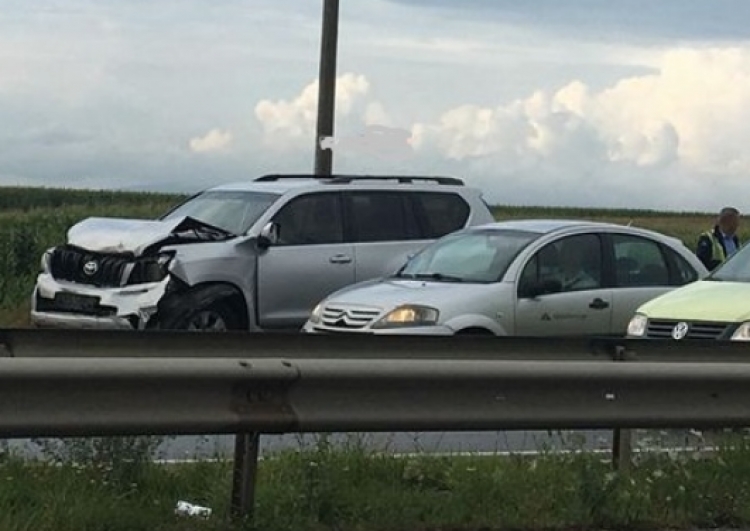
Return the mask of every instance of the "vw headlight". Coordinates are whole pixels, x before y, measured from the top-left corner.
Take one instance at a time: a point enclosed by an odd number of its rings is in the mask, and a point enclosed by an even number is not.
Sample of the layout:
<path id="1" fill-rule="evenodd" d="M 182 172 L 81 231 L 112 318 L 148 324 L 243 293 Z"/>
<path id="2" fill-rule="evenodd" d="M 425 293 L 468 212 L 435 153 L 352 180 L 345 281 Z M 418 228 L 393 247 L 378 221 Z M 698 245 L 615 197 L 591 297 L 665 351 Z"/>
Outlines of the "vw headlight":
<path id="1" fill-rule="evenodd" d="M 372 326 L 375 329 L 393 328 L 398 327 L 431 326 L 436 324 L 439 316 L 438 310 L 430 307 L 414 305 L 406 305 L 397 308 L 391 311 Z"/>
<path id="2" fill-rule="evenodd" d="M 647 327 L 648 319 L 645 315 L 641 314 L 636 314 L 630 321 L 627 328 L 627 335 L 632 336 L 640 337 L 645 335 Z"/>
<path id="3" fill-rule="evenodd" d="M 55 248 L 49 248 L 42 254 L 40 264 L 41 272 L 49 274 L 51 271 L 51 266 L 52 256 Z"/>
<path id="4" fill-rule="evenodd" d="M 743 322 L 732 335 L 731 338 L 732 341 L 750 341 L 750 322 Z"/>

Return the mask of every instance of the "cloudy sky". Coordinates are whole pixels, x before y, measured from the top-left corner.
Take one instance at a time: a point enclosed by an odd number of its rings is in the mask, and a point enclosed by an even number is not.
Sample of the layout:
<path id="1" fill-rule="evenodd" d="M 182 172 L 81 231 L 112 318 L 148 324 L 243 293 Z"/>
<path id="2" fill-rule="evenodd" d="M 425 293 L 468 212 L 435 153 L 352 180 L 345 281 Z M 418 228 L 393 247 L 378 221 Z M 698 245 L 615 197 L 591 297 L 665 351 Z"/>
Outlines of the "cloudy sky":
<path id="1" fill-rule="evenodd" d="M 647 208 L 713 211 L 728 203 L 750 212 L 750 7 L 745 0 L 341 0 L 334 169 L 338 173 L 386 173 L 456 175 L 483 189 L 489 202 L 508 204 Z M 275 172 L 312 171 L 322 0 L 0 0 L 0 184 L 193 191 L 210 185 Z M 375 125 L 403 133 L 398 149 L 371 139 Z"/>

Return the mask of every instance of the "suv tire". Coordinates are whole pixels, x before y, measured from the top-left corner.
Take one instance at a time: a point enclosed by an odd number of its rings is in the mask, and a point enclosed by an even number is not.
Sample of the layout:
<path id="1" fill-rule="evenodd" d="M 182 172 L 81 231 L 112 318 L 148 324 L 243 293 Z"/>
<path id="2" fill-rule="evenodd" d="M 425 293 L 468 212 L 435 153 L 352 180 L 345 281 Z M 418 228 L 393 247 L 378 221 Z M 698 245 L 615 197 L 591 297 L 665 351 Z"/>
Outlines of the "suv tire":
<path id="1" fill-rule="evenodd" d="M 230 286 L 222 286 L 216 285 L 192 290 L 179 294 L 174 294 L 170 299 L 169 304 L 160 309 L 157 328 L 163 329 L 197 331 L 215 331 L 242 330 L 247 327 L 242 316 L 231 302 L 231 298 L 240 295 Z"/>

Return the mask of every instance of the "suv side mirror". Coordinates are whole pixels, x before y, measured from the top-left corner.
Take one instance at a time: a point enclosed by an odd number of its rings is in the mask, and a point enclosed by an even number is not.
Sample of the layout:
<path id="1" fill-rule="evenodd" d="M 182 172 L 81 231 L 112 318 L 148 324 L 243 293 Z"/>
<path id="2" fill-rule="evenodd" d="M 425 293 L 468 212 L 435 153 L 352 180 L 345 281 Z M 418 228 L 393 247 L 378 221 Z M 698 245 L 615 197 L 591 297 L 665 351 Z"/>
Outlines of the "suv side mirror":
<path id="1" fill-rule="evenodd" d="M 279 237 L 278 224 L 273 222 L 269 222 L 262 228 L 259 235 L 257 239 L 258 246 L 262 249 L 266 249 L 269 247 L 278 243 Z"/>
<path id="2" fill-rule="evenodd" d="M 521 288 L 520 296 L 526 298 L 535 298 L 541 295 L 562 292 L 562 285 L 561 281 L 553 279 L 549 279 L 537 282 L 531 282 Z"/>

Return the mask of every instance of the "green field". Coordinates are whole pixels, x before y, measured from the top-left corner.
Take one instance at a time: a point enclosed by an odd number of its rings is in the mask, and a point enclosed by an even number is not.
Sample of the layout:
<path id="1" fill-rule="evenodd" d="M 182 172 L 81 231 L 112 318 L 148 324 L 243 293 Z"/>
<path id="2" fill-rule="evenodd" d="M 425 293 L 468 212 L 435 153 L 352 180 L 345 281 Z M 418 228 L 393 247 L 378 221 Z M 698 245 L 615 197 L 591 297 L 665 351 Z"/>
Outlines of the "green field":
<path id="1" fill-rule="evenodd" d="M 164 212 L 185 196 L 134 192 L 100 191 L 42 188 L 0 187 L 0 326 L 25 326 L 29 299 L 41 254 L 49 247 L 64 241 L 67 228 L 76 222 L 89 216 L 152 218 Z M 636 225 L 681 238 L 690 248 L 694 247 L 698 234 L 713 224 L 715 214 L 688 212 L 683 213 L 634 210 L 589 209 L 556 207 L 522 207 L 506 205 L 493 206 L 496 219 L 529 218 L 576 218 Z M 744 239 L 750 237 L 750 227 L 743 226 L 740 236 Z"/>

